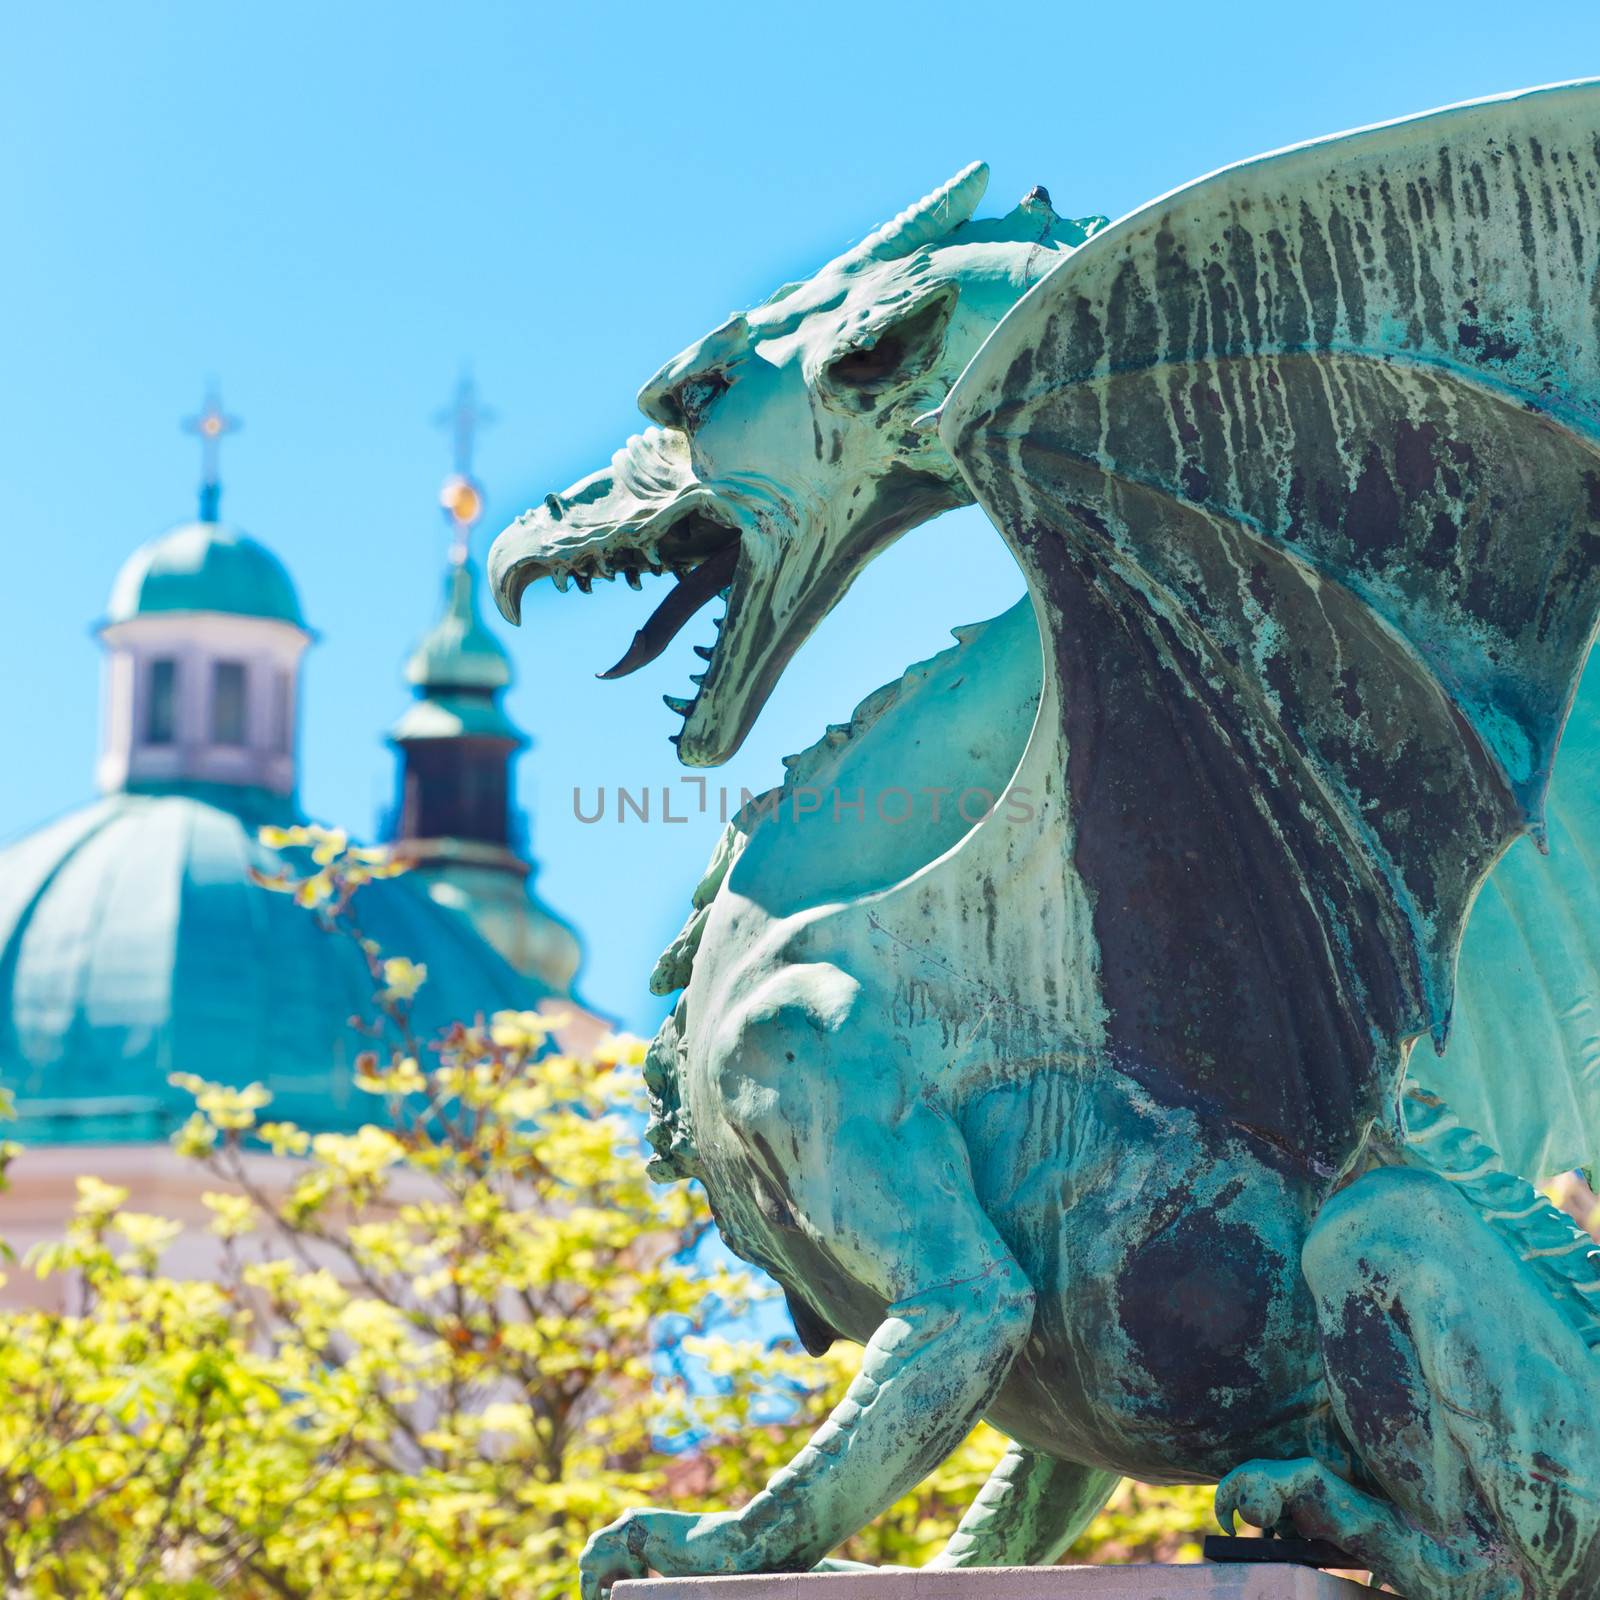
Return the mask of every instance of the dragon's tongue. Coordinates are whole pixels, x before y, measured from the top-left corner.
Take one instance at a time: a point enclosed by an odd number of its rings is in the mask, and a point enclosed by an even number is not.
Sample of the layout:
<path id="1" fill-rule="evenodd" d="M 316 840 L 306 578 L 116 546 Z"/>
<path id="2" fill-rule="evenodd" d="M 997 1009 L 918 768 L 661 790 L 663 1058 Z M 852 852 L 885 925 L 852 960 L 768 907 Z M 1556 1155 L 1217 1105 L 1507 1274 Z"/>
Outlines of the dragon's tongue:
<path id="1" fill-rule="evenodd" d="M 678 582 L 636 635 L 624 656 L 613 666 L 596 676 L 608 680 L 629 675 L 657 658 L 695 612 L 732 580 L 740 550 L 736 540 L 699 565 Z"/>

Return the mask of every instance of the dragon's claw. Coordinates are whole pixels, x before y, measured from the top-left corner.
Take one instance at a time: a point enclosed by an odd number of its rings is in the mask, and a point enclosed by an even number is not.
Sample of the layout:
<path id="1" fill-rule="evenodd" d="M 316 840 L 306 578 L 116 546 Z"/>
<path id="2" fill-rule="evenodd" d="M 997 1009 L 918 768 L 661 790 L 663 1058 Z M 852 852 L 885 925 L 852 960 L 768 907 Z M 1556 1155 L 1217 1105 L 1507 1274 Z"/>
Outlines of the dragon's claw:
<path id="1" fill-rule="evenodd" d="M 1322 1490 L 1326 1469 L 1313 1459 L 1289 1461 L 1258 1460 L 1242 1464 L 1220 1482 L 1214 1504 L 1217 1521 L 1231 1535 L 1235 1530 L 1238 1516 L 1251 1525 L 1272 1533 L 1286 1523 L 1308 1537 L 1323 1537 L 1325 1517 L 1321 1513 Z M 1301 1526 L 1297 1512 L 1308 1511 L 1315 1500 L 1319 1511 L 1316 1530 Z"/>
<path id="2" fill-rule="evenodd" d="M 712 1575 L 734 1571 L 740 1542 L 736 1534 L 736 1514 L 698 1514 L 654 1509 L 633 1509 L 590 1537 L 579 1559 L 581 1600 L 604 1600 L 617 1581 L 647 1577 L 653 1571 L 667 1577 Z"/>

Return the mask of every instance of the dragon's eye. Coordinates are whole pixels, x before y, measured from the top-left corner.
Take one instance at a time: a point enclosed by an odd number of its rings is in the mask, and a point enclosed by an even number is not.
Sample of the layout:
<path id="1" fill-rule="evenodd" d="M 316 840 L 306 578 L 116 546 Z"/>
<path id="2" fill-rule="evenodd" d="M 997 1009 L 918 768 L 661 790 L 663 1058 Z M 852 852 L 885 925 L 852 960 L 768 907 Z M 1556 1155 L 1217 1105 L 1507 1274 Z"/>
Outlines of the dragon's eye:
<path id="1" fill-rule="evenodd" d="M 877 398 L 909 384 L 925 375 L 940 357 L 956 297 L 954 288 L 946 288 L 921 301 L 915 308 L 829 360 L 819 374 L 819 387 L 825 399 L 854 410 L 867 410 Z"/>
<path id="2" fill-rule="evenodd" d="M 834 360 L 827 368 L 827 377 L 831 383 L 854 390 L 872 393 L 880 392 L 901 371 L 906 353 L 904 341 L 893 333 L 882 336 L 874 345 L 848 351 Z"/>

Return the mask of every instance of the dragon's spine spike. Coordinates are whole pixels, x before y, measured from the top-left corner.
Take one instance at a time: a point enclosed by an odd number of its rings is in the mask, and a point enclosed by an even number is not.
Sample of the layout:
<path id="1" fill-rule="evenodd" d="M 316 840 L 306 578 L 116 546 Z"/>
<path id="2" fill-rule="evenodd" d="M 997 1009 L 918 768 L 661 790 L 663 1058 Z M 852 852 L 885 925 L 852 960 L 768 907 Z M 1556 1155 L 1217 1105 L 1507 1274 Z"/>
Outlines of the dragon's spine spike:
<path id="1" fill-rule="evenodd" d="M 848 722 L 829 725 L 822 738 L 802 751 L 780 758 L 786 773 L 781 787 L 756 797 L 725 830 L 692 897 L 692 910 L 683 928 L 659 958 L 649 981 L 650 993 L 664 996 L 687 987 L 707 920 L 708 909 L 753 828 L 764 816 L 781 809 L 781 800 L 797 788 L 827 782 L 837 770 L 840 752 L 898 702 L 905 692 L 927 676 L 933 665 L 946 657 L 959 655 L 984 633 L 989 623 L 977 622 L 952 629 L 957 644 L 925 661 L 914 663 L 897 679 L 878 687 L 857 705 Z"/>
<path id="2" fill-rule="evenodd" d="M 786 773 L 781 787 L 753 798 L 724 832 L 693 895 L 691 913 L 683 928 L 658 960 L 649 982 L 650 993 L 665 996 L 688 986 L 709 907 L 753 828 L 764 817 L 781 809 L 782 798 L 803 786 L 825 783 L 836 773 L 841 751 L 895 705 L 905 692 L 927 676 L 935 663 L 966 650 L 990 625 L 981 621 L 951 630 L 958 643 L 924 661 L 914 663 L 897 679 L 878 687 L 857 705 L 848 722 L 828 725 L 822 738 L 802 751 L 780 758 Z"/>
<path id="3" fill-rule="evenodd" d="M 1600 1347 L 1600 1252 L 1589 1235 L 1526 1180 L 1508 1171 L 1495 1150 L 1437 1096 L 1410 1084 L 1403 1095 L 1407 1150 L 1420 1164 L 1456 1186 L 1544 1283 L 1558 1307 L 1590 1348 Z"/>
<path id="4" fill-rule="evenodd" d="M 687 987 L 692 975 L 693 964 L 710 912 L 710 907 L 734 862 L 744 847 L 748 835 L 733 821 L 720 835 L 704 873 L 693 894 L 691 912 L 683 928 L 659 958 L 649 981 L 650 993 L 664 996 Z"/>
<path id="5" fill-rule="evenodd" d="M 781 758 L 785 771 L 783 793 L 790 793 L 794 788 L 826 781 L 837 769 L 837 753 L 874 724 L 939 663 L 969 647 L 990 626 L 987 621 L 953 627 L 951 631 L 957 643 L 927 659 L 913 664 L 897 679 L 883 685 L 869 694 L 856 706 L 847 722 L 830 725 L 822 738 L 799 752 Z"/>
<path id="6" fill-rule="evenodd" d="M 657 1181 L 692 1178 L 699 1175 L 697 1153 L 685 1119 L 681 1096 L 681 1073 L 686 1025 L 685 1002 L 681 1001 L 663 1022 L 646 1055 L 643 1076 L 649 1100 L 649 1117 L 644 1136 L 654 1152 L 647 1169 Z"/>

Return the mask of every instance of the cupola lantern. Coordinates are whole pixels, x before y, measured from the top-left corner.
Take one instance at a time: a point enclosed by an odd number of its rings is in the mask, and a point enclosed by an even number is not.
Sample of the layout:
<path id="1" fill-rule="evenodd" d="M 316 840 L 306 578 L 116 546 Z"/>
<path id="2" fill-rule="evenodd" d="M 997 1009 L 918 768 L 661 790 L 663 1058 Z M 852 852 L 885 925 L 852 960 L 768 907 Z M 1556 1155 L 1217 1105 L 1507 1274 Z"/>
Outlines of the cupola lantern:
<path id="1" fill-rule="evenodd" d="M 184 425 L 202 441 L 202 468 L 198 521 L 180 525 L 135 552 L 118 572 L 99 634 L 107 650 L 105 703 L 98 780 L 102 793 L 191 791 L 231 801 L 237 809 L 269 815 L 292 807 L 297 785 L 296 730 L 300 661 L 311 640 L 291 578 L 277 558 L 259 542 L 221 523 L 218 447 L 223 436 L 239 429 L 213 389 L 200 413 Z"/>

